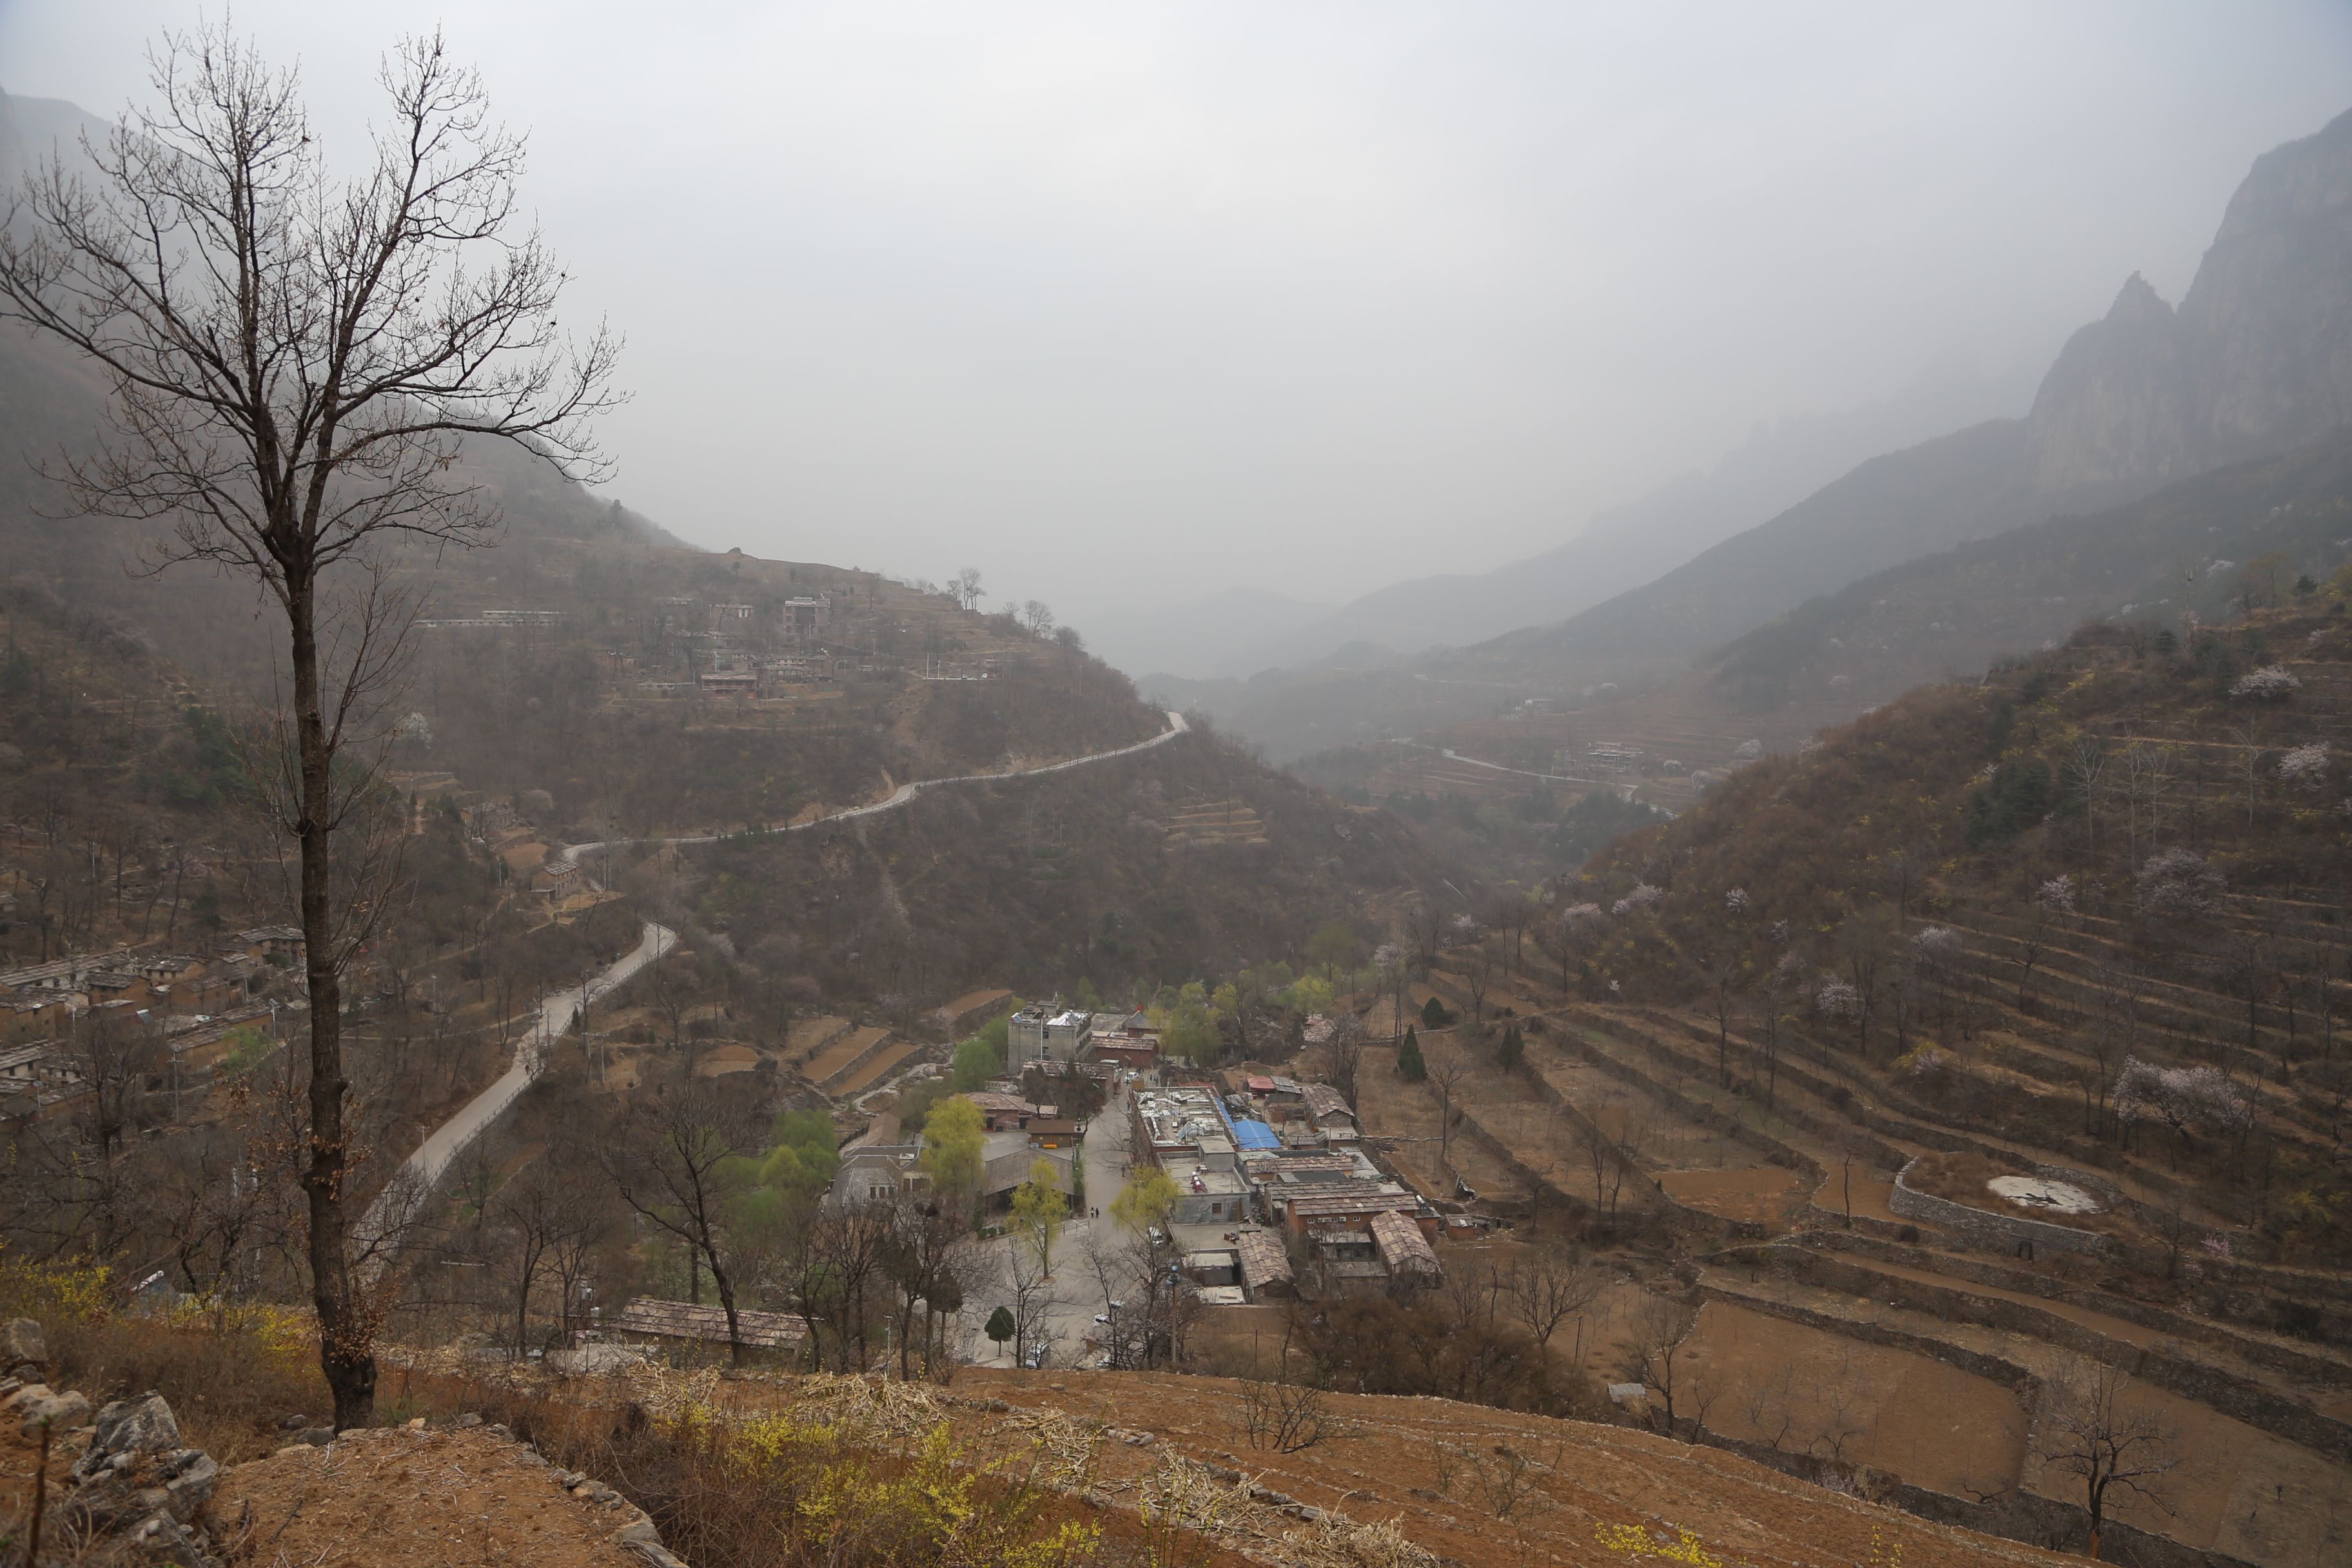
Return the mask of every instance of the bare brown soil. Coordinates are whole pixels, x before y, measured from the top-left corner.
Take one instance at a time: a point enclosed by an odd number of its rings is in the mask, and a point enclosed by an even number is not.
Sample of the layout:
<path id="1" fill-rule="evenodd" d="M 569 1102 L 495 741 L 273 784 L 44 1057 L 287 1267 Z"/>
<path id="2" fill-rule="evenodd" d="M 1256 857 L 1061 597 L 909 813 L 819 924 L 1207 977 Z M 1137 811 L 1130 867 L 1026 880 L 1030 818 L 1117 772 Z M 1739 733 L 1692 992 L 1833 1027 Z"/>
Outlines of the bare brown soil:
<path id="1" fill-rule="evenodd" d="M 1803 1179 L 1797 1172 L 1778 1165 L 1706 1170 L 1671 1170 L 1661 1173 L 1659 1180 L 1665 1192 L 1682 1204 L 1729 1219 L 1764 1223 L 1788 1222 L 1808 1200 Z"/>
<path id="2" fill-rule="evenodd" d="M 2147 1241 L 2145 1232 L 2120 1215 L 2105 1211 L 2086 1214 L 2061 1213 L 2008 1201 L 1989 1188 L 1988 1183 L 1997 1177 L 2020 1173 L 2013 1168 L 1973 1152 L 1938 1152 L 1924 1154 L 1909 1166 L 1905 1179 L 1914 1189 L 1990 1213 L 2136 1240 Z"/>
<path id="3" fill-rule="evenodd" d="M 1367 1047 L 1358 1067 L 1359 1109 L 1365 1134 L 1383 1142 L 1389 1158 L 1408 1183 L 1426 1196 L 1450 1201 L 1455 1185 L 1446 1168 L 1448 1152 L 1442 1148 L 1440 1107 L 1435 1092 L 1425 1083 L 1409 1083 L 1396 1074 L 1392 1049 Z M 1523 1195 L 1523 1185 L 1509 1170 L 1458 1127 L 1449 1148 L 1451 1167 L 1483 1195 L 1502 1198 Z M 1434 1031 L 1424 1042 L 1424 1055 L 1431 1047 L 1427 1039 L 1446 1040 L 1448 1035 Z M 1465 1089 L 1457 1089 L 1457 1110 Z"/>
<path id="4" fill-rule="evenodd" d="M 1887 1469 L 1916 1484 L 1961 1498 L 1995 1493 L 2015 1486 L 2025 1458 L 2027 1414 L 2009 1389 L 1916 1352 L 1866 1343 L 1720 1301 L 1707 1302 L 1689 1344 L 1696 1378 L 1692 1405 L 1710 1427 L 1734 1436 Z"/>
<path id="5" fill-rule="evenodd" d="M 247 1562 L 319 1568 L 444 1568 L 449 1564 L 530 1564 L 534 1568 L 641 1568 L 641 1559 L 611 1538 L 628 1515 L 574 1498 L 560 1489 L 550 1468 L 529 1461 L 525 1448 L 485 1432 L 385 1428 L 352 1432 L 327 1447 L 298 1447 L 226 1471 L 210 1508 L 218 1531 L 246 1544 Z"/>
<path id="6" fill-rule="evenodd" d="M 1969 1568 L 1995 1563 L 2056 1563 L 2066 1560 L 2029 1547 L 1938 1526 L 1810 1486 L 1721 1450 L 1692 1446 L 1627 1428 L 1555 1420 L 1432 1399 L 1334 1396 L 1341 1434 L 1292 1455 L 1251 1448 L 1241 1418 L 1244 1385 L 1223 1379 L 1136 1373 L 1035 1373 L 972 1368 L 956 1379 L 958 1394 L 983 1394 L 1147 1431 L 1197 1458 L 1238 1468 L 1307 1505 L 1339 1509 L 1356 1521 L 1396 1521 L 1407 1538 L 1444 1558 L 1473 1564 L 1545 1563 L 1622 1565 L 1628 1559 L 1603 1548 L 1596 1532 L 1610 1526 L 1690 1530 L 1707 1552 L 1760 1568 L 1869 1561 L 1874 1531 L 1885 1554 L 1899 1543 L 1905 1568 Z M 1146 1468 L 1156 1449 L 1109 1446 L 1105 1463 Z"/>

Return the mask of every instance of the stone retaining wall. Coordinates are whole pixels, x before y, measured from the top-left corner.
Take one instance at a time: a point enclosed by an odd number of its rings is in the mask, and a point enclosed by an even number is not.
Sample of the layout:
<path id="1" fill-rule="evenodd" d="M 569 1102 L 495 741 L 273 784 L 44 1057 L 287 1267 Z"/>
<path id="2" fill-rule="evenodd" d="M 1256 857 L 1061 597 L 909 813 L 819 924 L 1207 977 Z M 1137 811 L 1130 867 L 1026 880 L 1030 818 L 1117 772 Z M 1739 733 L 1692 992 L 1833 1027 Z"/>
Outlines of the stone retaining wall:
<path id="1" fill-rule="evenodd" d="M 1863 1302 L 1880 1301 L 1945 1319 L 2009 1331 L 2107 1364 L 2257 1428 L 2332 1458 L 2352 1452 L 2352 1425 L 2272 1392 L 2239 1375 L 2158 1346 L 2138 1346 L 2026 1302 L 1970 1294 L 1958 1280 L 1948 1286 L 1883 1274 L 1808 1247 L 1781 1243 L 1725 1253 L 1726 1260 L 1756 1263 L 1801 1281 Z M 1780 1314 L 1875 1342 L 1903 1345 L 2000 1382 L 2008 1380 L 1974 1364 L 1988 1359 L 1937 1340 L 1821 1312 L 1800 1319 L 1795 1308 Z M 1729 1291 L 1725 1298 L 1763 1311 L 1775 1308 Z"/>
<path id="2" fill-rule="evenodd" d="M 2099 1253 L 2109 1250 L 2109 1238 L 2099 1234 L 2028 1218 L 2000 1214 L 1929 1194 L 1911 1187 L 1906 1181 L 1916 1159 L 1896 1174 L 1888 1206 L 1895 1214 L 1960 1235 L 1977 1242 L 2012 1250 L 2024 1243 L 2055 1251 Z"/>

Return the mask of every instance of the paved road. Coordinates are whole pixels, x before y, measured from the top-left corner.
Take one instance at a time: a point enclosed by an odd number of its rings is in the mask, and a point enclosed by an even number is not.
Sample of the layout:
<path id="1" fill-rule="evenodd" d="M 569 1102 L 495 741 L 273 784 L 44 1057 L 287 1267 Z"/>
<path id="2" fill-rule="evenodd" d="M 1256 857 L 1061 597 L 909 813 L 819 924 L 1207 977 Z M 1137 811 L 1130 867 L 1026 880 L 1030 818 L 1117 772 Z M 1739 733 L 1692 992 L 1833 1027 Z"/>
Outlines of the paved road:
<path id="1" fill-rule="evenodd" d="M 545 1067 L 551 1047 L 568 1034 L 582 1006 L 601 997 L 670 951 L 677 939 L 668 929 L 646 921 L 638 946 L 581 985 L 544 996 L 537 1020 L 518 1042 L 509 1069 L 425 1139 L 386 1186 L 357 1227 L 358 1250 L 364 1254 L 375 1241 L 409 1223 L 458 1154 L 507 1110 Z"/>
<path id="2" fill-rule="evenodd" d="M 1045 1312 L 1045 1331 L 1051 1343 L 1050 1364 L 1074 1365 L 1091 1361 L 1097 1352 L 1087 1350 L 1086 1341 L 1099 1332 L 1092 1319 L 1106 1310 L 1100 1285 L 1084 1253 L 1089 1236 L 1116 1239 L 1118 1228 L 1109 1211 L 1124 1186 L 1132 1135 L 1127 1096 L 1134 1089 L 1127 1085 L 1091 1120 L 1082 1151 L 1086 1164 L 1086 1210 L 1100 1210 L 1099 1219 L 1079 1211 L 1062 1227 L 1054 1247 L 1055 1271 Z M 1011 1260 L 1013 1247 L 1027 1244 L 1009 1236 L 991 1241 L 996 1277 L 966 1310 L 975 1326 L 983 1322 L 995 1307 L 1012 1305 Z M 979 1335 L 975 1327 L 972 1352 L 980 1359 L 1011 1364 L 1010 1342 L 999 1356 L 998 1347 Z"/>
<path id="3" fill-rule="evenodd" d="M 1035 767 L 910 781 L 882 800 L 835 811 L 803 822 L 793 823 L 774 831 L 799 832 L 839 821 L 876 816 L 901 807 L 926 791 L 958 784 L 1002 781 L 1045 775 L 1138 753 L 1167 743 L 1190 731 L 1181 713 L 1166 710 L 1169 727 L 1160 734 L 1133 744 Z M 718 842 L 721 835 L 703 835 L 674 837 L 590 842 L 570 846 L 558 857 L 560 862 L 574 863 L 581 856 L 609 847 L 645 845 L 694 845 Z"/>
<path id="4" fill-rule="evenodd" d="M 357 1227 L 355 1250 L 365 1256 L 378 1240 L 411 1222 L 455 1158 L 520 1096 L 543 1067 L 548 1047 L 567 1034 L 581 1005 L 615 987 L 673 948 L 677 938 L 667 928 L 646 921 L 639 946 L 582 986 L 553 993 L 543 999 L 538 1021 L 517 1046 L 513 1063 L 503 1076 L 426 1138 L 379 1196 Z M 924 791 L 950 784 L 1040 776 L 1140 752 L 1166 743 L 1189 731 L 1181 713 L 1167 710 L 1168 728 L 1160 734 L 1129 745 L 1036 767 L 908 782 L 880 801 L 845 809 L 783 829 L 800 831 L 834 821 L 874 816 L 902 806 Z M 608 845 L 593 842 L 569 846 L 558 859 L 568 864 Z M 718 835 L 625 842 L 692 845 L 716 841 Z M 1117 1168 L 1113 1164 L 1108 1192 L 1117 1192 Z"/>

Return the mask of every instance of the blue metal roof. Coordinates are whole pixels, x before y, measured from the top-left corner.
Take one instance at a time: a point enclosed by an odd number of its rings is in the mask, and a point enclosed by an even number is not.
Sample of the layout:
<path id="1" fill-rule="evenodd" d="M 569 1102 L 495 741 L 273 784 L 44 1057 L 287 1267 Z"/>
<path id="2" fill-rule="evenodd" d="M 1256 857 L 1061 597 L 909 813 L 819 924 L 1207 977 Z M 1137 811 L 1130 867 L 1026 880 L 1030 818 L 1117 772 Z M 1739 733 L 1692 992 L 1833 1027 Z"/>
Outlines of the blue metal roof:
<path id="1" fill-rule="evenodd" d="M 1244 1151 L 1265 1151 L 1279 1150 L 1283 1145 L 1268 1123 L 1254 1120 L 1233 1119 L 1231 1122 L 1238 1148 Z"/>

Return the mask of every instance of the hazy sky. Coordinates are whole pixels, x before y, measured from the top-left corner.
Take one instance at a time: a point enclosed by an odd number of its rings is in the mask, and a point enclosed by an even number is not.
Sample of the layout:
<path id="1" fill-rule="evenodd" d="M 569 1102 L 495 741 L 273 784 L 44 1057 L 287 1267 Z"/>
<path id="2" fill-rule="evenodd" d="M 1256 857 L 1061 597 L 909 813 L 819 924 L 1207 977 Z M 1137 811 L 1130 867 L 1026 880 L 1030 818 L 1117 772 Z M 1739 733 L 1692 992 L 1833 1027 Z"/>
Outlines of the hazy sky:
<path id="1" fill-rule="evenodd" d="M 1956 352 L 1999 376 L 2038 366 L 2137 268 L 2177 303 L 2231 191 L 2254 155 L 2352 107 L 2352 7 L 2343 4 L 1528 5 L 825 5 L 469 2 L 441 15 L 455 52 L 479 64 L 500 111 L 533 137 L 528 197 L 579 281 L 572 312 L 624 330 L 634 405 L 609 424 L 621 497 L 696 542 L 940 578 L 974 563 L 993 594 L 1045 597 L 1083 626 L 1088 595 L 1193 595 L 1243 581 L 1331 600 L 1428 571 L 1486 568 L 1560 542 L 1593 510 L 1721 453 L 1759 419 L 1870 401 Z M 140 41 L 199 12 L 173 0 L 0 0 L 0 87 L 110 113 L 145 89 Z M 357 148 L 374 61 L 394 29 L 431 26 L 433 6 L 241 0 L 235 21 L 278 60 L 299 60 L 328 148 Z"/>

